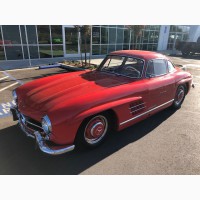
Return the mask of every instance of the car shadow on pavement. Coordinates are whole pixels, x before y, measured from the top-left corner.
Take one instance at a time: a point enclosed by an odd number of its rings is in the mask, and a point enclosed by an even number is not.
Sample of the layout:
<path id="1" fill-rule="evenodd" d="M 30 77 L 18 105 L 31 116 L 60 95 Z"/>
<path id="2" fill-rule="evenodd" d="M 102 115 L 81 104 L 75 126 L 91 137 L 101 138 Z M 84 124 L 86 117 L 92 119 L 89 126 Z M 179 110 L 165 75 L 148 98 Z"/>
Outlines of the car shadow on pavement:
<path id="1" fill-rule="evenodd" d="M 0 130 L 0 174 L 4 174 L 37 175 L 35 174 L 42 175 L 50 174 L 55 175 L 74 175 L 80 173 L 104 159 L 109 156 L 121 149 L 127 145 L 141 139 L 148 134 L 168 118 L 173 115 L 175 111 L 169 108 L 168 108 L 153 116 L 145 120 L 122 131 L 110 134 L 106 141 L 100 146 L 95 149 L 91 150 L 87 149 L 76 149 L 73 151 L 62 155 L 56 156 L 51 156 L 44 154 L 38 150 L 35 150 L 35 144 L 34 140 L 26 137 L 16 125 Z"/>

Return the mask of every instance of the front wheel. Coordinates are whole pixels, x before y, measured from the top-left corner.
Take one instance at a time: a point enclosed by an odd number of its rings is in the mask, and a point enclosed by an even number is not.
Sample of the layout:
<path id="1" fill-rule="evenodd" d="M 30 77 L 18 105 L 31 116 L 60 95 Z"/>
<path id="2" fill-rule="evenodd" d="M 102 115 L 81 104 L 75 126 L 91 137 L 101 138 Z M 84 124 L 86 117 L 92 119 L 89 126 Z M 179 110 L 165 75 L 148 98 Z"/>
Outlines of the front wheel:
<path id="1" fill-rule="evenodd" d="M 88 147 L 92 148 L 97 146 L 103 142 L 107 135 L 110 129 L 109 122 L 109 116 L 105 114 L 99 114 L 88 118 L 84 121 L 79 129 L 76 142 L 78 146 L 79 145 L 81 144 L 87 147 Z"/>
<path id="2" fill-rule="evenodd" d="M 179 109 L 181 106 L 184 100 L 186 93 L 186 89 L 184 85 L 179 85 L 181 86 L 178 86 L 175 97 L 174 101 L 172 106 L 176 109 Z"/>

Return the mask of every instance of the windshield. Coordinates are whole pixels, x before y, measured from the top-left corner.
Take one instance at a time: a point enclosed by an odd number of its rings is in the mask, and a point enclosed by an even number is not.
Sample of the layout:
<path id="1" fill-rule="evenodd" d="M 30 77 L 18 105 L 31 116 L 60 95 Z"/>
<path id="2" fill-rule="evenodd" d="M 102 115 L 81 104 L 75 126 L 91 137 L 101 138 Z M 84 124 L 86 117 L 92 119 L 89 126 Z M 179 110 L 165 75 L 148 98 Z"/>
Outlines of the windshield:
<path id="1" fill-rule="evenodd" d="M 107 56 L 105 60 L 104 59 L 103 64 L 100 68 L 100 71 L 111 73 L 118 75 L 126 76 L 128 77 L 135 78 L 139 78 L 143 75 L 142 74 L 144 63 L 144 61 L 140 59 L 130 57 L 120 56 Z"/>

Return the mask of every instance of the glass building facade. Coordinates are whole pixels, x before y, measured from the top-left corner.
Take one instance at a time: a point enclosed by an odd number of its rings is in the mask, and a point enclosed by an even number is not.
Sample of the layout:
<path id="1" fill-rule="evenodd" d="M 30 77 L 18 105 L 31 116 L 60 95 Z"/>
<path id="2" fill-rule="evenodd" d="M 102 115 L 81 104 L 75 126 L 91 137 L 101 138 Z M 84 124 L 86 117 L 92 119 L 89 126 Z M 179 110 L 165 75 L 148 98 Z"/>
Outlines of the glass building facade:
<path id="1" fill-rule="evenodd" d="M 73 26 L 61 25 L 0 25 L 0 60 L 15 60 L 38 59 L 44 58 L 67 57 L 80 57 L 80 52 L 84 53 L 85 42 L 87 47 L 86 49 L 87 53 L 92 53 L 92 55 L 104 55 L 112 51 L 121 50 L 134 49 L 154 51 L 158 51 L 159 35 L 160 37 L 161 26 L 157 25 L 150 25 L 140 26 L 140 30 L 137 35 L 125 25 L 93 25 L 91 28 L 91 34 L 85 41 L 83 36 Z M 185 41 L 189 35 L 190 27 L 188 26 L 171 25 L 169 29 L 168 39 L 166 44 L 167 48 L 164 50 L 174 50 L 176 41 L 181 40 Z"/>
<path id="2" fill-rule="evenodd" d="M 47 25 L 37 25 L 39 26 L 33 25 L 2 25 L 0 28 L 0 60 L 7 60 L 32 59 L 48 58 L 59 57 L 63 57 L 63 41 L 62 26 L 57 25 L 53 26 Z"/>
<path id="3" fill-rule="evenodd" d="M 168 40 L 167 49 L 170 50 L 174 50 L 175 48 L 176 42 L 181 41 L 186 41 L 189 37 L 190 26 L 183 26 L 175 25 L 171 25 L 170 28 Z"/>
<path id="4" fill-rule="evenodd" d="M 155 26 L 151 25 L 145 26 L 142 27 L 139 35 L 138 36 L 134 35 L 134 32 L 130 30 L 130 29 L 123 25 L 113 25 L 107 26 L 101 25 L 103 26 L 93 26 L 92 31 L 92 54 L 95 55 L 101 55 L 106 54 L 112 51 L 119 50 L 135 49 L 144 50 L 151 50 L 156 51 L 157 49 L 159 34 L 160 30 L 160 26 Z"/>

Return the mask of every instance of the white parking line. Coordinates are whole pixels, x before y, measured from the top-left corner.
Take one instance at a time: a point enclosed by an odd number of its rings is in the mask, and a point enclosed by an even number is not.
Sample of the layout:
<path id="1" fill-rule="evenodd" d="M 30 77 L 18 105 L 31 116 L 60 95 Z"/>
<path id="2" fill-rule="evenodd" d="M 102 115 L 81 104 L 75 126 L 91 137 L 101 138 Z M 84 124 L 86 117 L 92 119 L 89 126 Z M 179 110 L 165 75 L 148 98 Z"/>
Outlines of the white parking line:
<path id="1" fill-rule="evenodd" d="M 15 85 L 20 84 L 17 82 L 14 83 L 1 89 L 0 88 L 0 92 L 1 92 Z"/>
<path id="2" fill-rule="evenodd" d="M 8 78 L 10 76 L 6 76 L 2 78 L 0 78 L 0 81 Z"/>
<path id="3" fill-rule="evenodd" d="M 19 71 L 28 70 L 39 69 L 39 67 L 33 67 L 29 68 L 17 69 L 5 70 L 9 72 L 15 71 Z M 0 71 L 0 72 L 4 72 L 5 71 Z"/>
<path id="4" fill-rule="evenodd" d="M 23 82 L 17 79 L 5 71 L 3 71 L 4 75 L 8 76 L 10 79 L 14 80 L 20 84 L 21 86 L 23 83 Z"/>

